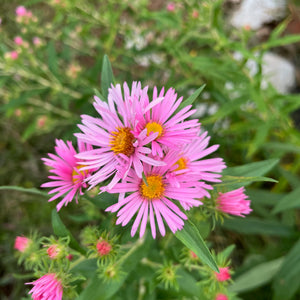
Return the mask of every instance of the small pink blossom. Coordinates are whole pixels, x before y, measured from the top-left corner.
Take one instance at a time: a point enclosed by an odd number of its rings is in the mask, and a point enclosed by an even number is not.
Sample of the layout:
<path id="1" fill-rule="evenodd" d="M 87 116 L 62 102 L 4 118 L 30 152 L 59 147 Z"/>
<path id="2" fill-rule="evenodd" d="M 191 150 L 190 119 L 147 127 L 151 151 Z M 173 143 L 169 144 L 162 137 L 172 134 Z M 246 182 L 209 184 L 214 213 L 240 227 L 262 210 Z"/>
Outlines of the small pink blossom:
<path id="1" fill-rule="evenodd" d="M 51 245 L 49 248 L 48 246 L 47 253 L 50 258 L 50 259 L 54 259 L 57 258 L 58 255 L 60 251 L 59 247 L 56 245 Z"/>
<path id="2" fill-rule="evenodd" d="M 15 13 L 17 14 L 15 15 L 22 17 L 26 15 L 27 13 L 27 11 L 25 7 L 23 6 L 18 6 L 16 9 Z"/>
<path id="3" fill-rule="evenodd" d="M 219 193 L 219 196 L 217 200 L 217 209 L 225 213 L 226 213 L 239 216 L 244 217 L 244 215 L 249 214 L 252 210 L 250 207 L 251 200 L 246 200 L 248 196 L 244 193 L 246 188 L 242 187 L 241 188 L 225 193 Z"/>
<path id="4" fill-rule="evenodd" d="M 29 246 L 31 242 L 31 239 L 30 239 L 26 237 L 21 236 L 17 236 L 15 240 L 14 249 L 15 249 L 23 253 L 23 252 L 27 251 L 26 250 Z"/>
<path id="5" fill-rule="evenodd" d="M 107 241 L 103 240 L 102 241 L 98 241 L 97 246 L 96 244 L 97 251 L 100 256 L 104 256 L 108 255 L 111 251 L 112 247 Z"/>
<path id="6" fill-rule="evenodd" d="M 38 128 L 42 128 L 44 127 L 47 120 L 47 116 L 42 116 L 38 118 L 37 123 Z"/>
<path id="7" fill-rule="evenodd" d="M 61 281 L 58 279 L 55 273 L 50 273 L 46 274 L 40 278 L 32 282 L 26 283 L 27 284 L 31 284 L 35 286 L 30 290 L 28 294 L 32 294 L 32 296 L 33 300 L 41 300 L 45 299 L 58 300 L 62 300 L 63 293 L 63 289 Z"/>
<path id="8" fill-rule="evenodd" d="M 197 18 L 199 17 L 199 12 L 197 10 L 193 10 L 192 15 L 192 17 L 196 19 Z"/>
<path id="9" fill-rule="evenodd" d="M 22 37 L 18 36 L 14 38 L 14 40 L 15 44 L 20 45 L 24 44 L 23 43 L 23 41 Z"/>
<path id="10" fill-rule="evenodd" d="M 217 294 L 216 298 L 214 299 L 217 300 L 228 300 L 229 298 L 224 294 Z"/>
<path id="11" fill-rule="evenodd" d="M 42 43 L 41 39 L 38 37 L 34 37 L 33 40 L 33 44 L 36 46 L 40 46 Z"/>
<path id="12" fill-rule="evenodd" d="M 171 2 L 167 4 L 167 10 L 170 12 L 176 11 L 175 10 L 176 7 L 174 2 Z"/>
<path id="13" fill-rule="evenodd" d="M 9 57 L 14 60 L 18 59 L 19 54 L 18 53 L 17 51 L 13 51 L 9 52 Z"/>
<path id="14" fill-rule="evenodd" d="M 73 259 L 73 255 L 71 254 L 67 255 L 66 258 L 70 261 L 74 260 Z"/>
<path id="15" fill-rule="evenodd" d="M 217 281 L 221 282 L 229 280 L 231 277 L 229 270 L 229 267 L 225 267 L 223 268 L 219 268 L 220 273 L 215 272 L 215 276 L 217 280 Z"/>

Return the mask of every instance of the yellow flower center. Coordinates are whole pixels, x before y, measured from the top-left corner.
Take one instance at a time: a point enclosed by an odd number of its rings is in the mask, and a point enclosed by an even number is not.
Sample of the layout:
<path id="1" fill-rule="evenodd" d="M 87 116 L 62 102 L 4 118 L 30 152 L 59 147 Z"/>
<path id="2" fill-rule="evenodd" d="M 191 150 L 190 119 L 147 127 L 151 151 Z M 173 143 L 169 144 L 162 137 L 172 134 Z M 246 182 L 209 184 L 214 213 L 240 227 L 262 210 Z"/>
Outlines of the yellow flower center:
<path id="1" fill-rule="evenodd" d="M 130 128 L 126 127 L 122 128 L 118 127 L 116 131 L 112 132 L 110 140 L 111 150 L 116 154 L 120 154 L 120 153 L 124 154 L 129 157 L 133 154 L 134 150 L 134 148 L 133 143 L 135 138 L 134 137 L 130 130 Z"/>
<path id="2" fill-rule="evenodd" d="M 155 122 L 150 122 L 146 124 L 147 131 L 147 135 L 148 137 L 150 133 L 153 132 L 153 133 L 158 132 L 158 136 L 156 137 L 158 137 L 162 136 L 163 132 L 163 127 L 159 124 Z"/>
<path id="3" fill-rule="evenodd" d="M 163 180 L 162 182 L 162 177 L 159 175 L 149 175 L 151 176 L 146 176 L 147 185 L 143 180 L 142 183 L 140 185 L 140 193 L 142 197 L 148 200 L 156 199 L 160 198 L 163 194 L 165 190 Z"/>
<path id="4" fill-rule="evenodd" d="M 81 174 L 84 178 L 88 173 L 88 170 L 84 170 L 80 171 L 78 170 L 84 167 L 86 167 L 85 165 L 81 165 L 79 166 L 75 169 L 72 172 L 72 180 L 73 184 L 76 184 L 80 182 L 80 176 L 77 176 Z"/>
<path id="5" fill-rule="evenodd" d="M 179 160 L 174 164 L 179 166 L 173 171 L 177 171 L 181 170 L 186 169 L 187 161 L 187 159 L 182 157 L 182 158 L 179 159 Z"/>

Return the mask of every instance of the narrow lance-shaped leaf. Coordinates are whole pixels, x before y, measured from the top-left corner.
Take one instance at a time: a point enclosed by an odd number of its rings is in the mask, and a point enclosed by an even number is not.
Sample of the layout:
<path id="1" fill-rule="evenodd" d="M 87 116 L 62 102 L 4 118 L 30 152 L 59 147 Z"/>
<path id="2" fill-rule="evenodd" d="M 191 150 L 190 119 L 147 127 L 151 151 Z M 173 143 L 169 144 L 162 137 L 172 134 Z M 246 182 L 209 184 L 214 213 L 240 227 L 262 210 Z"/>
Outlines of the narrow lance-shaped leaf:
<path id="1" fill-rule="evenodd" d="M 111 64 L 107 55 L 104 55 L 102 67 L 101 78 L 101 90 L 103 97 L 104 95 L 105 100 L 107 100 L 108 94 L 108 90 L 113 82 L 114 82 L 114 78 L 112 69 Z M 103 98 L 102 100 L 104 100 Z"/>
<path id="2" fill-rule="evenodd" d="M 83 254 L 85 254 L 86 251 L 82 248 L 73 236 L 70 231 L 69 231 L 61 220 L 58 214 L 55 209 L 53 209 L 52 214 L 52 224 L 53 230 L 56 235 L 60 237 L 64 237 L 69 236 L 70 240 L 70 247 L 74 249 Z"/>
<path id="3" fill-rule="evenodd" d="M 281 199 L 281 201 L 279 201 L 275 207 L 272 212 L 273 214 L 278 213 L 285 210 L 295 208 L 299 208 L 300 206 L 300 196 L 299 198 L 300 192 L 300 187 L 299 187 Z"/>
<path id="4" fill-rule="evenodd" d="M 175 235 L 183 244 L 191 250 L 200 258 L 203 263 L 208 265 L 211 269 L 217 272 L 219 272 L 218 267 L 210 252 L 195 225 L 190 221 L 186 221 L 184 226 L 182 230 L 176 232 Z"/>
<path id="5" fill-rule="evenodd" d="M 281 266 L 283 262 L 284 258 L 282 257 L 277 259 L 257 265 L 248 271 L 236 278 L 233 284 L 228 288 L 232 292 L 239 293 L 253 289 L 263 285 L 269 282 L 274 276 Z"/>
<path id="6" fill-rule="evenodd" d="M 199 88 L 190 96 L 180 104 L 176 111 L 177 112 L 184 108 L 185 107 L 189 105 L 193 104 L 193 103 L 201 93 L 205 87 L 206 85 L 204 84 Z"/>
<path id="7" fill-rule="evenodd" d="M 262 176 L 272 169 L 279 161 L 279 159 L 271 159 L 267 160 L 251 163 L 244 165 L 235 167 L 231 167 L 224 170 L 223 173 L 224 175 L 239 176 L 248 176 L 246 177 Z"/>
<path id="8" fill-rule="evenodd" d="M 300 255 L 299 257 L 300 249 L 300 238 L 296 243 L 290 251 L 283 262 L 280 269 L 276 275 L 273 283 L 274 295 L 273 300 L 283 300 L 281 299 L 287 300 L 292 299 L 295 294 L 300 288 Z"/>

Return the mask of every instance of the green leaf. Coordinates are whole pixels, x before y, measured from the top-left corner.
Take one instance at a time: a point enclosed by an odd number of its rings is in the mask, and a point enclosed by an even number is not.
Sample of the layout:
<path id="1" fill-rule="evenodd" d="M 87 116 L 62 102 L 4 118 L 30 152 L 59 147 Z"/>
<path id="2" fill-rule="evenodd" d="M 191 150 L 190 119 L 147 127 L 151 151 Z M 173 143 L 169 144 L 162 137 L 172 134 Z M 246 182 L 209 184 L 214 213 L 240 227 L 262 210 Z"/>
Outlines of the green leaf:
<path id="1" fill-rule="evenodd" d="M 105 97 L 96 89 L 94 89 L 94 91 L 95 95 L 103 101 L 105 100 Z"/>
<path id="2" fill-rule="evenodd" d="M 112 194 L 105 192 L 93 197 L 91 197 L 86 194 L 83 197 L 92 203 L 97 207 L 101 209 L 105 209 L 114 204 L 118 201 L 118 195 L 116 194 Z"/>
<path id="3" fill-rule="evenodd" d="M 282 38 L 271 40 L 270 40 L 265 43 L 261 45 L 261 48 L 263 48 L 263 50 L 266 50 L 270 48 L 287 45 L 294 43 L 296 43 L 300 41 L 300 35 L 289 35 Z"/>
<path id="4" fill-rule="evenodd" d="M 251 203 L 264 205 L 275 206 L 285 195 L 286 194 L 278 193 L 273 193 L 267 190 L 259 189 L 247 189 L 247 194 L 251 200 L 253 202 Z"/>
<path id="5" fill-rule="evenodd" d="M 299 257 L 300 249 L 300 238 L 290 251 L 283 262 L 280 269 L 276 275 L 273 283 L 274 295 L 273 300 L 283 300 L 281 299 L 287 300 L 291 299 L 300 287 L 300 255 Z"/>
<path id="6" fill-rule="evenodd" d="M 67 235 L 70 239 L 70 247 L 74 249 L 83 254 L 87 253 L 86 252 L 78 243 L 71 233 L 66 227 L 62 221 L 61 220 L 56 210 L 54 208 L 52 211 L 52 225 L 54 233 L 59 237 L 67 237 Z"/>
<path id="7" fill-rule="evenodd" d="M 279 159 L 269 159 L 271 160 L 266 160 L 258 162 L 250 163 L 245 165 L 234 167 L 230 167 L 224 170 L 223 173 L 224 175 L 239 176 L 251 177 L 258 176 L 262 176 L 271 170 L 279 161 Z"/>
<path id="8" fill-rule="evenodd" d="M 272 212 L 274 214 L 288 209 L 295 208 L 299 208 L 300 206 L 300 187 L 298 187 L 298 188 L 291 192 L 280 200 L 274 208 Z"/>
<path id="9" fill-rule="evenodd" d="M 102 300 L 111 298 L 123 285 L 130 272 L 134 270 L 139 261 L 143 258 L 147 256 L 147 252 L 148 252 L 153 241 L 149 239 L 144 243 L 140 242 L 137 246 L 127 257 L 121 264 L 122 268 L 125 272 L 116 280 L 112 280 L 104 282 L 103 280 L 99 278 L 97 273 L 94 275 L 88 285 L 79 296 L 76 300 Z M 129 253 L 132 249 L 127 252 Z M 117 260 L 116 264 L 119 262 Z"/>
<path id="10" fill-rule="evenodd" d="M 112 83 L 114 83 L 114 78 L 112 69 L 111 64 L 107 55 L 104 55 L 102 66 L 101 79 L 101 92 L 105 99 L 107 99 L 108 95 L 108 90 L 111 86 Z"/>
<path id="11" fill-rule="evenodd" d="M 48 59 L 48 64 L 49 68 L 53 74 L 57 75 L 58 71 L 57 56 L 55 46 L 53 40 L 50 40 L 48 43 L 47 49 Z"/>
<path id="12" fill-rule="evenodd" d="M 176 272 L 178 276 L 178 278 L 177 280 L 179 285 L 180 293 L 181 293 L 188 296 L 197 296 L 201 295 L 201 291 L 203 294 L 203 291 L 201 289 L 201 285 L 197 284 L 197 283 L 196 279 L 183 269 L 181 268 L 179 268 Z"/>
<path id="13" fill-rule="evenodd" d="M 264 220 L 252 217 L 245 218 L 234 218 L 225 220 L 223 227 L 229 230 L 245 234 L 259 234 L 276 236 L 280 236 L 284 237 L 292 235 L 293 232 L 291 228 L 280 223 L 275 221 L 269 220 Z"/>
<path id="14" fill-rule="evenodd" d="M 85 260 L 80 262 L 71 268 L 71 272 L 75 274 L 78 273 L 76 274 L 80 273 L 83 276 L 87 278 L 90 278 L 92 274 L 96 272 L 97 268 L 97 259 L 95 258 L 91 259 L 85 259 Z"/>
<path id="15" fill-rule="evenodd" d="M 48 193 L 46 192 L 44 192 L 34 188 L 25 188 L 17 186 L 0 186 L 0 190 L 12 190 L 16 191 L 23 192 L 27 193 L 40 195 L 45 197 L 49 197 Z"/>
<path id="16" fill-rule="evenodd" d="M 177 112 L 184 108 L 185 107 L 189 105 L 193 104 L 193 103 L 201 93 L 205 87 L 206 85 L 204 84 L 199 88 L 190 96 L 180 104 L 176 111 Z"/>
<path id="17" fill-rule="evenodd" d="M 272 280 L 272 279 L 282 265 L 284 258 L 283 257 L 264 263 L 258 265 L 236 278 L 235 277 L 234 282 L 229 288 L 229 292 L 240 293 L 256 288 L 265 284 Z M 281 299 L 285 299 L 284 297 Z"/>
<path id="18" fill-rule="evenodd" d="M 219 187 L 227 186 L 233 189 L 236 188 L 243 187 L 241 186 L 246 186 L 252 183 L 253 182 L 260 182 L 264 181 L 269 182 L 276 182 L 278 181 L 271 178 L 259 176 L 255 177 L 251 177 L 233 176 L 226 175 L 222 177 L 222 182 L 220 183 L 215 184 L 214 186 Z"/>
<path id="19" fill-rule="evenodd" d="M 182 230 L 176 232 L 175 235 L 185 246 L 191 250 L 201 259 L 203 263 L 207 264 L 211 269 L 217 272 L 219 272 L 218 267 L 210 252 L 207 247 L 198 230 L 194 224 L 190 221 L 186 221 L 184 226 Z"/>

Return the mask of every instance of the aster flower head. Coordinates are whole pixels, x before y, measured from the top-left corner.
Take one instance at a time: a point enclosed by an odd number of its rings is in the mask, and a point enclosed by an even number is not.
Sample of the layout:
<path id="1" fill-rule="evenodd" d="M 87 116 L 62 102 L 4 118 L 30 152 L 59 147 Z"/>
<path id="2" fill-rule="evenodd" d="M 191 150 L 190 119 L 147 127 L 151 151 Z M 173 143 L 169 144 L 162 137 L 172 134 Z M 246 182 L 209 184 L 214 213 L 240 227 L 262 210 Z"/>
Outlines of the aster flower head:
<path id="1" fill-rule="evenodd" d="M 113 86 L 109 89 L 108 100 L 108 104 L 95 96 L 94 106 L 99 115 L 98 119 L 84 114 L 82 117 L 82 125 L 77 125 L 83 133 L 75 134 L 79 139 L 94 146 L 93 150 L 83 152 L 77 155 L 78 158 L 85 161 L 83 170 L 93 168 L 98 170 L 89 178 L 89 183 L 92 187 L 114 175 L 110 185 L 110 188 L 121 179 L 125 178 L 132 165 L 138 177 L 142 178 L 142 162 L 152 165 L 159 166 L 164 164 L 162 161 L 153 159 L 147 155 L 152 151 L 145 146 L 157 137 L 157 133 L 151 133 L 149 136 L 146 129 L 136 133 L 135 129 L 137 122 L 136 115 L 137 107 L 137 103 L 146 101 L 147 95 L 147 86 L 143 90 L 140 83 L 133 82 L 131 92 L 126 82 L 123 84 L 124 97 L 120 85 Z M 158 102 L 154 101 L 143 108 L 145 112 Z"/>
<path id="2" fill-rule="evenodd" d="M 252 210 L 250 206 L 251 201 L 246 199 L 248 196 L 244 193 L 246 188 L 242 187 L 241 188 L 224 193 L 219 193 L 219 195 L 216 201 L 217 203 L 217 209 L 222 212 L 225 213 L 238 216 L 245 217 L 245 215 L 250 213 Z"/>
<path id="3" fill-rule="evenodd" d="M 229 280 L 231 277 L 229 270 L 229 267 L 222 267 L 224 268 L 219 268 L 220 273 L 215 272 L 215 276 L 217 280 L 217 281 L 221 282 Z"/>
<path id="4" fill-rule="evenodd" d="M 28 248 L 30 245 L 32 241 L 29 238 L 21 236 L 17 236 L 15 240 L 14 247 L 14 249 L 18 250 L 20 252 L 24 253 Z"/>
<path id="5" fill-rule="evenodd" d="M 57 139 L 55 149 L 56 155 L 50 153 L 48 154 L 50 158 L 43 158 L 44 164 L 50 167 L 50 172 L 54 174 L 48 177 L 52 181 L 42 184 L 41 187 L 49 187 L 53 188 L 48 194 L 56 194 L 48 200 L 51 201 L 63 196 L 63 198 L 56 206 L 58 212 L 64 204 L 65 206 L 75 198 L 78 203 L 78 196 L 83 194 L 82 188 L 87 188 L 87 183 L 86 185 L 85 179 L 90 175 L 90 171 L 82 171 L 79 164 L 81 160 L 75 157 L 77 153 L 73 146 L 71 141 L 66 142 Z M 89 149 L 91 149 L 90 145 L 85 144 L 79 141 L 78 142 L 79 151 L 83 151 Z"/>
<path id="6" fill-rule="evenodd" d="M 204 158 L 214 152 L 218 149 L 219 145 L 213 145 L 209 147 L 208 146 L 210 138 L 207 134 L 207 132 L 203 132 L 200 136 L 196 136 L 191 142 L 183 146 L 182 150 L 172 150 L 165 155 L 168 157 L 177 157 L 176 161 L 172 166 L 169 173 L 167 175 L 170 181 L 173 185 L 178 187 L 180 186 L 179 182 L 182 177 L 189 177 L 198 187 L 200 191 L 198 198 L 206 197 L 210 198 L 210 195 L 207 190 L 211 190 L 214 188 L 206 182 L 220 182 L 221 172 L 226 166 L 222 158 Z M 181 203 L 184 209 L 190 209 L 190 204 L 185 203 Z"/>
<path id="7" fill-rule="evenodd" d="M 28 293 L 33 295 L 32 296 L 33 300 L 40 300 L 44 299 L 53 300 L 61 300 L 62 298 L 63 293 L 63 289 L 61 281 L 58 279 L 56 274 L 54 273 L 49 273 L 47 274 L 46 274 L 40 278 L 32 282 L 26 283 L 27 284 L 31 284 L 35 286 Z"/>
<path id="8" fill-rule="evenodd" d="M 174 148 L 180 149 L 182 145 L 191 141 L 195 136 L 196 138 L 200 125 L 197 119 L 185 120 L 192 115 L 196 110 L 191 109 L 192 105 L 189 105 L 177 112 L 176 111 L 181 103 L 183 98 L 181 96 L 178 100 L 174 89 L 170 88 L 165 94 L 163 87 L 159 93 L 159 95 L 156 87 L 154 87 L 153 94 L 153 99 L 151 103 L 156 103 L 152 108 L 147 110 L 149 106 L 149 98 L 146 96 L 143 100 L 136 104 L 136 116 L 138 120 L 136 130 L 138 134 L 145 129 L 148 135 L 155 132 L 157 136 L 151 143 L 152 155 L 157 155 L 162 157 L 165 149 Z"/>
<path id="9" fill-rule="evenodd" d="M 188 218 L 175 203 L 179 204 L 183 202 L 191 206 L 198 206 L 202 204 L 198 199 L 199 189 L 195 183 L 188 177 L 181 176 L 179 187 L 173 186 L 166 176 L 168 170 L 168 166 L 176 162 L 169 157 L 165 157 L 166 166 L 151 166 L 147 164 L 143 164 L 143 168 L 145 176 L 144 179 L 139 178 L 132 168 L 129 172 L 127 179 L 121 183 L 116 184 L 112 189 L 102 188 L 102 191 L 106 191 L 110 193 L 120 193 L 119 202 L 107 208 L 106 211 L 114 212 L 118 211 L 116 224 L 121 224 L 124 226 L 136 215 L 131 232 L 133 237 L 140 226 L 140 238 L 144 235 L 146 228 L 148 217 L 149 216 L 151 231 L 154 239 L 156 236 L 156 221 L 162 237 L 166 232 L 164 222 L 167 224 L 173 233 L 182 229 L 184 225 L 184 220 Z M 125 193 L 131 193 L 128 197 Z"/>

